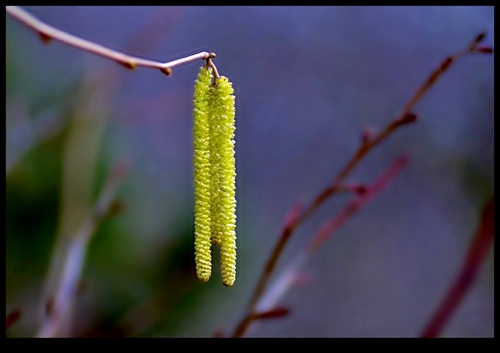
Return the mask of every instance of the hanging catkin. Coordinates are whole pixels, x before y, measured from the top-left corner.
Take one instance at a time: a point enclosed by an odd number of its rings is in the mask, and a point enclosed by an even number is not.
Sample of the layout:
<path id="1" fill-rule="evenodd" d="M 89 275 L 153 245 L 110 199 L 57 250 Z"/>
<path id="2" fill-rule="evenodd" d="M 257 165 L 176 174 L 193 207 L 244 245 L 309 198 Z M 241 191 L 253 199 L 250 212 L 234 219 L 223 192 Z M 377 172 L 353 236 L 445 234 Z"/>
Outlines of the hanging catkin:
<path id="1" fill-rule="evenodd" d="M 194 120 L 193 129 L 194 151 L 194 196 L 195 204 L 194 208 L 195 218 L 195 257 L 196 271 L 198 278 L 202 281 L 208 281 L 211 275 L 211 252 L 210 248 L 211 226 L 210 212 L 211 196 L 210 139 L 209 111 L 208 106 L 212 76 L 212 69 L 208 67 L 203 66 L 200 70 L 198 77 L 195 83 L 194 96 Z"/>
<path id="2" fill-rule="evenodd" d="M 213 111 L 211 117 L 211 126 L 216 133 L 213 137 L 215 149 L 210 151 L 217 156 L 215 160 L 219 163 L 212 165 L 213 175 L 217 176 L 216 187 L 212 189 L 216 197 L 212 196 L 212 237 L 220 241 L 222 279 L 224 286 L 232 286 L 236 276 L 236 216 L 235 179 L 236 175 L 234 150 L 235 144 L 234 138 L 235 128 L 235 100 L 233 87 L 227 78 L 222 76 L 216 79 L 213 91 Z"/>
<path id="3" fill-rule="evenodd" d="M 235 181 L 236 174 L 234 150 L 235 118 L 235 100 L 233 86 L 226 77 L 216 77 L 212 82 L 213 70 L 209 67 L 203 65 L 195 84 L 194 107 L 194 175 L 195 199 L 195 257 L 197 276 L 201 281 L 208 281 L 211 274 L 211 245 L 219 244 L 221 252 L 221 267 L 223 284 L 228 287 L 233 285 L 236 275 L 236 214 Z"/>

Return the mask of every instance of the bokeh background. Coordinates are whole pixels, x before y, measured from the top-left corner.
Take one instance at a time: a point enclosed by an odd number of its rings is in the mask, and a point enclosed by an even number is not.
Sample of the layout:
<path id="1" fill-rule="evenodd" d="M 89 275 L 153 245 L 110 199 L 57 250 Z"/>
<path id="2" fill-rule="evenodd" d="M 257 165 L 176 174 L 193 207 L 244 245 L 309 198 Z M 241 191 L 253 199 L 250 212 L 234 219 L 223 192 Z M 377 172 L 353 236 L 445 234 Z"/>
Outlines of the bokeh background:
<path id="1" fill-rule="evenodd" d="M 125 180 L 120 186 L 113 212 L 99 223 L 90 241 L 71 320 L 64 336 L 141 336 L 210 337 L 216 332 L 229 334 L 243 314 L 252 290 L 283 225 L 284 218 L 297 201 L 306 204 L 331 181 L 358 146 L 363 127 L 380 128 L 396 116 L 410 96 L 447 55 L 465 47 L 479 32 L 487 31 L 486 45 L 494 45 L 494 7 L 28 7 L 24 9 L 48 23 L 89 40 L 141 57 L 168 61 L 205 50 L 215 52 L 218 71 L 232 80 L 236 97 L 236 123 L 238 268 L 236 284 L 230 289 L 223 287 L 217 265 L 209 283 L 199 283 L 194 276 L 192 148 L 192 98 L 194 82 L 202 60 L 176 68 L 170 78 L 153 69 L 128 70 L 108 60 L 56 42 L 45 43 L 33 32 L 6 14 L 6 311 L 22 309 L 22 317 L 7 331 L 9 336 L 33 336 L 39 331 L 51 263 L 62 239 L 76 233 L 98 196 L 110 169 L 121 160 L 131 165 Z M 410 163 L 393 182 L 317 251 L 302 270 L 310 277 L 307 284 L 290 289 L 278 303 L 291 309 L 289 316 L 252 325 L 248 337 L 415 337 L 420 333 L 458 271 L 479 221 L 480 211 L 493 192 L 494 103 L 493 56 L 473 55 L 462 58 L 444 75 L 414 110 L 421 120 L 398 131 L 365 159 L 348 179 L 353 182 L 373 182 L 400 154 L 410 155 Z M 493 337 L 494 258 L 492 249 L 474 285 L 442 335 L 449 337 Z M 322 223 L 342 209 L 351 196 L 338 195 L 327 202 L 297 230 L 278 263 L 277 274 L 300 251 Z"/>

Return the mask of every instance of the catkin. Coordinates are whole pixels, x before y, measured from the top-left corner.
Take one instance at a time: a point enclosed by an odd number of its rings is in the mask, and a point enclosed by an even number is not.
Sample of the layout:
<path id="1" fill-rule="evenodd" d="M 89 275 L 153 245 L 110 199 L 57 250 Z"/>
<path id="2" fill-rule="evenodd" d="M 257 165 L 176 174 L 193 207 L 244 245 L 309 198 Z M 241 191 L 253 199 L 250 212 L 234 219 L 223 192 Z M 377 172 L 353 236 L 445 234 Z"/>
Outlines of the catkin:
<path id="1" fill-rule="evenodd" d="M 222 281 L 225 286 L 232 286 L 235 280 L 236 274 L 236 216 L 235 179 L 236 175 L 234 151 L 235 143 L 234 139 L 235 129 L 235 102 L 234 91 L 232 85 L 226 77 L 218 77 L 213 90 L 214 98 L 213 100 L 214 104 L 212 115 L 214 122 L 211 126 L 216 128 L 216 136 L 212 137 L 215 141 L 216 150 L 211 151 L 218 154 L 218 164 L 211 167 L 219 169 L 215 173 L 218 177 L 217 184 L 217 188 L 211 189 L 218 194 L 215 198 L 215 204 L 211 205 L 216 209 L 215 215 L 212 211 L 211 216 L 217 220 L 212 222 L 213 229 L 216 231 L 215 236 L 220 237 Z"/>
<path id="2" fill-rule="evenodd" d="M 198 278 L 202 281 L 208 281 L 211 275 L 211 252 L 210 248 L 211 226 L 210 210 L 211 200 L 211 179 L 210 156 L 210 143 L 209 106 L 208 106 L 212 76 L 212 68 L 202 66 L 200 70 L 198 77 L 195 83 L 194 96 L 194 122 L 193 126 L 194 154 L 194 168 L 195 232 L 195 257 L 196 271 Z"/>
<path id="3" fill-rule="evenodd" d="M 221 252 L 221 268 L 223 284 L 228 287 L 233 285 L 236 275 L 236 214 L 235 181 L 236 174 L 234 150 L 235 120 L 235 100 L 233 86 L 226 77 L 217 77 L 212 85 L 213 74 L 212 69 L 204 66 L 200 70 L 195 86 L 194 103 L 194 175 L 195 201 L 195 258 L 197 277 L 204 282 L 209 280 L 211 273 L 211 245 L 219 244 Z"/>
<path id="4" fill-rule="evenodd" d="M 209 107 L 210 117 L 209 115 L 210 133 L 210 157 L 211 179 L 211 210 L 210 214 L 211 218 L 211 241 L 212 245 L 218 245 L 221 241 L 221 235 L 223 232 L 223 224 L 220 212 L 221 193 L 220 192 L 221 184 L 220 171 L 221 155 L 220 150 L 222 146 L 220 136 L 221 130 L 219 117 L 216 113 L 218 108 L 217 90 L 212 85 L 210 91 Z"/>

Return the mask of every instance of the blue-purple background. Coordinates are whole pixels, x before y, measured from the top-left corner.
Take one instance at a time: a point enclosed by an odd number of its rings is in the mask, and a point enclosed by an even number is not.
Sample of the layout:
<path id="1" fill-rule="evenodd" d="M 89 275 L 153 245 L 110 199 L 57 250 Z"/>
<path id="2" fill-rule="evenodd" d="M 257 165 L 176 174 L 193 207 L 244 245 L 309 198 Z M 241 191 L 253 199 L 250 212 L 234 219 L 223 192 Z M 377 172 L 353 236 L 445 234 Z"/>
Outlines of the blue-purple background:
<path id="1" fill-rule="evenodd" d="M 152 69 L 129 71 L 110 61 L 56 42 L 45 46 L 33 32 L 7 16 L 7 104 L 14 96 L 34 111 L 45 104 L 62 105 L 69 99 L 65 95 L 79 80 L 102 72 L 113 73 L 118 79 L 109 96 L 110 113 L 102 143 L 103 159 L 109 164 L 124 157 L 134 163 L 122 197 L 127 209 L 110 226 L 112 235 L 97 234 L 92 244 L 83 276 L 91 282 L 79 303 L 82 321 L 75 332 L 89 332 L 101 320 L 112 326 L 123 322 L 125 314 L 157 290 L 159 277 L 169 284 L 163 291 L 172 294 L 172 304 L 157 304 L 155 325 L 128 331 L 124 335 L 183 336 L 211 336 L 215 330 L 230 331 L 244 312 L 253 286 L 282 227 L 283 219 L 296 201 L 307 203 L 330 182 L 359 145 L 361 130 L 366 127 L 380 128 L 397 115 L 410 96 L 447 55 L 465 47 L 480 31 L 487 31 L 486 45 L 494 45 L 494 7 L 64 7 L 25 7 L 28 12 L 53 25 L 74 34 L 138 56 L 165 61 L 207 50 L 215 52 L 218 71 L 232 80 L 236 97 L 236 121 L 238 273 L 234 288 L 222 287 L 217 268 L 209 284 L 193 284 L 182 292 L 174 269 L 152 279 L 148 274 L 169 255 L 172 244 L 192 242 L 192 206 L 192 97 L 194 81 L 202 61 L 180 66 L 169 78 Z M 324 337 L 417 336 L 442 298 L 461 265 L 485 202 L 493 192 L 494 103 L 493 56 L 473 55 L 461 59 L 440 79 L 414 111 L 421 120 L 399 131 L 365 159 L 348 180 L 370 183 L 401 154 L 409 154 L 410 163 L 390 186 L 321 247 L 303 270 L 312 278 L 307 285 L 291 289 L 279 304 L 292 308 L 290 316 L 253 326 L 249 336 Z M 493 336 L 493 254 L 491 250 L 478 279 L 443 334 L 447 336 Z M 7 310 L 37 301 L 44 261 L 38 275 L 31 275 L 29 266 L 18 272 L 7 266 Z M 278 273 L 325 220 L 339 211 L 350 197 L 342 194 L 332 199 L 298 229 L 278 265 Z M 29 308 L 13 334 L 30 335 Z M 11 234 L 7 240 L 19 243 L 17 259 L 31 243 Z M 139 41 L 132 38 L 144 30 Z M 192 266 L 189 258 L 184 266 Z"/>

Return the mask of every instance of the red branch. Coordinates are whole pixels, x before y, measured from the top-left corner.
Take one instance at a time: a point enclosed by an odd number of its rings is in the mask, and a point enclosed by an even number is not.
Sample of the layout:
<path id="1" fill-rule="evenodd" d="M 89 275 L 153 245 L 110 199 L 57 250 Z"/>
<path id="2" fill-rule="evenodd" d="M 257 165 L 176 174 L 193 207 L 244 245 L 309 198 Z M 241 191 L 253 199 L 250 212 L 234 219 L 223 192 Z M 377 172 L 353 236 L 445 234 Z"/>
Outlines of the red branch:
<path id="1" fill-rule="evenodd" d="M 364 206 L 375 196 L 382 191 L 405 166 L 408 162 L 408 157 L 404 155 L 398 158 L 389 169 L 372 184 L 367 187 L 364 192 L 360 194 L 351 202 L 347 205 L 341 213 L 337 215 L 324 225 L 313 238 L 311 242 L 308 250 L 312 251 L 325 242 L 328 237 L 332 234 Z"/>
<path id="2" fill-rule="evenodd" d="M 274 318 L 278 318 L 283 317 L 289 314 L 290 310 L 288 308 L 284 307 L 276 307 L 276 308 L 269 310 L 253 314 L 253 318 L 254 320 L 258 320 Z"/>
<path id="3" fill-rule="evenodd" d="M 356 197 L 344 209 L 341 213 L 337 215 L 330 221 L 324 225 L 312 239 L 309 246 L 297 257 L 303 260 L 310 256 L 313 251 L 326 240 L 335 231 L 363 207 L 375 196 L 381 192 L 408 163 L 408 157 L 404 155 L 398 158 L 377 180 L 370 185 L 361 187 L 356 186 Z M 250 325 L 255 321 L 272 317 L 280 317 L 288 314 L 288 309 L 277 307 L 277 308 L 265 311 L 249 312 L 239 324 L 233 333 L 232 337 L 241 337 Z M 266 298 L 272 303 L 271 308 L 282 293 L 289 289 L 290 286 L 297 283 L 298 276 L 295 273 L 293 281 L 276 281 L 281 288 L 277 294 L 272 295 L 272 299 Z M 285 226 L 296 218 L 296 214 L 301 209 L 295 206 L 287 217 L 285 222 Z M 296 271 L 295 267 L 297 263 L 293 262 L 288 271 Z M 273 293 L 273 288 L 269 290 Z M 263 298 L 259 297 L 260 301 Z M 263 303 L 259 302 L 259 305 Z"/>
<path id="4" fill-rule="evenodd" d="M 432 317 L 419 337 L 428 338 L 433 338 L 439 336 L 462 301 L 465 295 L 472 286 L 483 263 L 493 243 L 494 235 L 494 197 L 492 196 L 483 211 L 481 221 L 469 248 L 467 255 L 460 271 L 450 287 L 446 295 L 437 310 Z"/>
<path id="5" fill-rule="evenodd" d="M 17 320 L 18 321 L 21 316 L 21 310 L 17 309 L 18 310 L 11 311 L 6 318 L 6 329 L 9 329 L 13 323 L 14 324 Z"/>
<path id="6" fill-rule="evenodd" d="M 297 227 L 301 224 L 328 199 L 340 191 L 346 190 L 344 181 L 362 160 L 381 143 L 401 127 L 416 122 L 418 117 L 411 111 L 429 91 L 440 77 L 461 57 L 473 53 L 492 54 L 494 49 L 487 47 L 479 47 L 478 45 L 485 37 L 485 33 L 479 33 L 468 47 L 449 56 L 432 72 L 407 102 L 398 116 L 387 124 L 379 133 L 369 130 L 363 132 L 361 144 L 337 175 L 331 184 L 322 190 L 306 208 L 302 209 L 297 206 L 290 212 L 276 244 L 272 250 L 257 282 L 250 300 L 247 311 L 234 330 L 232 337 L 242 337 L 250 324 L 257 304 L 264 292 L 283 250 Z M 362 194 L 362 188 L 358 192 Z"/>

